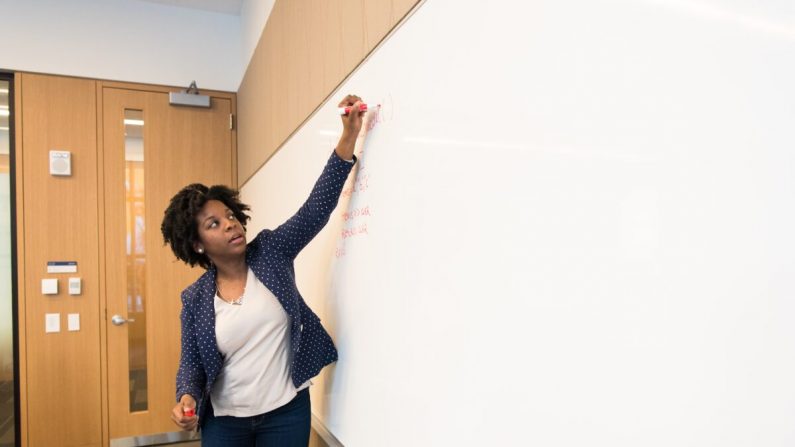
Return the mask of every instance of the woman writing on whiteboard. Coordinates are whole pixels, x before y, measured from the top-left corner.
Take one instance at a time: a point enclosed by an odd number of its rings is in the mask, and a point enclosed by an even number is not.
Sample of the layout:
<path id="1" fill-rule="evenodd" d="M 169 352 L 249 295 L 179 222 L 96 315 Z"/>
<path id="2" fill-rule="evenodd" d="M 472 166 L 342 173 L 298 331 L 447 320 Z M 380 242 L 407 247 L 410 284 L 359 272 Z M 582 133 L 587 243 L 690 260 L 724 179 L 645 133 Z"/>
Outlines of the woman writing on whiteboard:
<path id="1" fill-rule="evenodd" d="M 207 270 L 200 278 L 182 292 L 182 312 L 181 358 L 176 381 L 177 404 L 172 411 L 172 420 L 184 430 L 202 429 L 202 446 L 308 446 L 310 425 L 309 381 L 325 366 L 337 360 L 337 351 L 319 319 L 305 303 L 295 284 L 293 262 L 297 255 L 325 225 L 337 203 L 343 186 L 355 162 L 354 146 L 362 124 L 363 112 L 352 112 L 342 116 L 343 132 L 338 144 L 306 201 L 296 214 L 274 230 L 262 230 L 250 243 L 246 241 L 247 206 L 239 201 L 239 192 L 220 185 L 209 187 L 199 184 L 189 185 L 174 196 L 166 210 L 161 228 L 165 242 L 170 245 L 177 258 L 192 266 L 198 264 Z M 349 94 L 340 104 L 358 110 L 362 99 Z"/>

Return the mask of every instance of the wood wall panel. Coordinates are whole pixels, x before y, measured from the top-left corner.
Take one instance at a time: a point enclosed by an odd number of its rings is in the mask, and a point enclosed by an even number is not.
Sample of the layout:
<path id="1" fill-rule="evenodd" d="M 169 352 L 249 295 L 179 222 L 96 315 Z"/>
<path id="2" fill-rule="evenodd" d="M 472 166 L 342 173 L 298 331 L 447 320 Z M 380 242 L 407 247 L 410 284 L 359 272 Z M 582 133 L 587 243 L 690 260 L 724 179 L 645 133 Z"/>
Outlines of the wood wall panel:
<path id="1" fill-rule="evenodd" d="M 180 88 L 22 73 L 15 73 L 15 104 L 17 224 L 19 299 L 19 363 L 21 446 L 83 446 L 108 445 L 110 436 L 107 379 L 107 325 L 104 317 L 106 305 L 103 262 L 107 259 L 104 252 L 105 221 L 100 204 L 104 203 L 102 100 L 103 87 L 115 87 L 142 95 L 158 94 L 163 97 L 160 103 L 166 104 L 165 94 Z M 214 149 L 227 151 L 227 158 L 207 163 L 224 178 L 215 181 L 236 186 L 236 132 L 225 130 L 223 144 L 196 135 Z M 52 148 L 72 151 L 73 177 L 51 177 L 48 171 L 48 154 Z M 176 351 L 160 356 L 169 359 L 164 377 L 171 377 L 164 389 L 152 390 L 159 396 L 167 396 L 168 406 L 158 405 L 158 411 L 170 411 L 179 345 L 166 343 L 161 350 Z M 169 174 L 157 173 L 156 177 L 173 178 L 171 169 L 196 170 L 189 162 L 195 158 L 195 152 L 178 156 L 169 150 L 168 155 L 177 157 L 174 163 L 153 167 Z M 77 260 L 77 274 L 46 274 L 47 260 Z M 226 104 L 221 122 L 226 126 L 228 113 L 235 113 L 235 93 L 201 90 Z M 61 313 L 61 333 L 49 334 L 44 332 L 44 313 Z M 52 298 L 40 294 L 40 280 L 46 277 L 59 279 L 60 293 Z M 83 294 L 77 298 L 67 294 L 67 279 L 70 275 L 83 278 Z M 178 329 L 178 291 L 169 302 L 174 320 L 154 331 Z M 167 417 L 160 415 L 164 426 L 141 428 L 138 434 L 177 430 Z M 80 313 L 81 331 L 67 332 L 67 313 Z M 169 197 L 184 183 L 162 190 Z M 181 113 L 191 114 L 191 109 L 176 108 Z M 195 148 L 200 146 L 187 140 L 181 142 Z M 160 202 L 155 214 L 160 214 L 165 205 Z M 156 237 L 152 243 L 165 251 Z M 194 119 L 202 131 L 207 126 Z M 154 339 L 180 339 L 158 336 Z"/>
<path id="2" fill-rule="evenodd" d="M 239 122 L 238 131 L 238 181 L 241 185 L 257 171 L 289 136 L 367 56 L 401 19 L 417 4 L 420 0 L 277 0 L 238 91 Z"/>
<path id="3" fill-rule="evenodd" d="M 25 150 L 20 152 L 24 227 L 24 251 L 20 281 L 25 284 L 20 290 L 20 318 L 24 318 L 24 349 L 25 378 L 20 381 L 23 386 L 23 426 L 27 432 L 26 444 L 31 446 L 62 445 L 98 446 L 102 444 L 100 361 L 100 325 L 98 245 L 96 103 L 95 81 L 42 75 L 24 74 L 18 88 L 24 101 L 21 113 L 23 125 L 21 137 Z M 48 172 L 48 155 L 53 148 L 72 151 L 72 177 L 53 177 Z M 78 262 L 78 273 L 46 274 L 46 263 L 51 260 L 73 260 Z M 45 333 L 45 313 L 60 313 L 61 333 Z M 42 278 L 58 278 L 60 294 L 53 296 L 41 295 Z M 67 292 L 67 279 L 78 275 L 83 280 L 81 296 L 70 296 Z M 68 313 L 79 313 L 81 326 L 78 332 L 67 332 Z"/>

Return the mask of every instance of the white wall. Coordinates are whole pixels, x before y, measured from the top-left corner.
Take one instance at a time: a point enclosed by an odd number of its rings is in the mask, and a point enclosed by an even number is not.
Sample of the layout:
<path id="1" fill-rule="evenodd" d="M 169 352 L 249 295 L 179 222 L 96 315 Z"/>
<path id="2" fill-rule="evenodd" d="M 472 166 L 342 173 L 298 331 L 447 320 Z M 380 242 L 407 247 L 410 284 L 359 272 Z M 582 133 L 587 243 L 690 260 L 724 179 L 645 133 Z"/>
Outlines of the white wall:
<path id="1" fill-rule="evenodd" d="M 131 0 L 28 0 L 24 1 L 0 0 L 0 16 L 3 22 L 0 31 L 0 69 L 37 72 L 146 83 L 186 86 L 194 79 L 200 88 L 237 91 L 245 68 L 242 57 L 241 16 L 232 15 Z"/>

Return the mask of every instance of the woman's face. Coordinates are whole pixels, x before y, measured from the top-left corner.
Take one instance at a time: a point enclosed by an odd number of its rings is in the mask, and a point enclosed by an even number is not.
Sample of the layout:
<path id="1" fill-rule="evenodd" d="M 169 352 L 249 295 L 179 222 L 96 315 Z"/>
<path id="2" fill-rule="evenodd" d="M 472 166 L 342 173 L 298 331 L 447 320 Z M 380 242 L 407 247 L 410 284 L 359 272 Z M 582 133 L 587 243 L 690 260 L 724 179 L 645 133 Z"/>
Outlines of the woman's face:
<path id="1" fill-rule="evenodd" d="M 202 208 L 197 216 L 198 232 L 200 241 L 194 247 L 198 252 L 201 247 L 215 264 L 225 259 L 233 259 L 245 254 L 246 244 L 245 230 L 232 212 L 223 202 L 216 200 L 209 200 Z"/>

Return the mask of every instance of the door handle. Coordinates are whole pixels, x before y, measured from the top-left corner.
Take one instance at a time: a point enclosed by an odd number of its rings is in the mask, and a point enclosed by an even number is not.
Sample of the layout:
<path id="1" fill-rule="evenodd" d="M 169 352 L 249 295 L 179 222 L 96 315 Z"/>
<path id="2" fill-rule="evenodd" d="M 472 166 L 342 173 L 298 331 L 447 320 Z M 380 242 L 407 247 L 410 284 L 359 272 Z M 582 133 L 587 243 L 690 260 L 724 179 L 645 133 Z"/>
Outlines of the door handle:
<path id="1" fill-rule="evenodd" d="M 123 318 L 122 316 L 117 314 L 118 315 L 113 315 L 111 320 L 112 324 L 119 326 L 124 324 L 128 322 L 134 322 L 135 320 L 131 318 L 127 319 Z"/>

